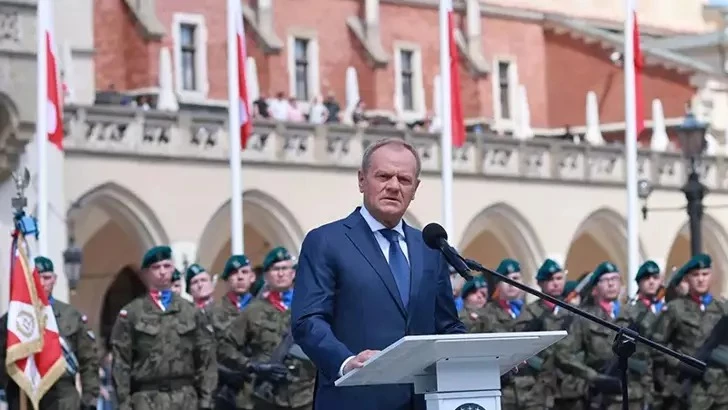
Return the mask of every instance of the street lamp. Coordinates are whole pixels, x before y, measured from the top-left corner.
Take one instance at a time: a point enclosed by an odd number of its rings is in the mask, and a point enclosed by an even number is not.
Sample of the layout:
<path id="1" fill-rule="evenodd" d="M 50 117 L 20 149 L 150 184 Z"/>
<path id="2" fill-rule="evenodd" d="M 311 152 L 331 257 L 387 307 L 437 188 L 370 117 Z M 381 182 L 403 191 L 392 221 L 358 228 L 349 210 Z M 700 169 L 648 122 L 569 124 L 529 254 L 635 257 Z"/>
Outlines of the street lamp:
<path id="1" fill-rule="evenodd" d="M 707 146 L 706 134 L 707 126 L 696 119 L 692 113 L 688 113 L 684 121 L 678 128 L 678 135 L 683 153 L 689 164 L 689 172 L 687 181 L 681 190 L 685 194 L 687 201 L 687 210 L 689 221 L 691 254 L 694 255 L 701 253 L 702 249 L 702 236 L 701 229 L 703 213 L 703 198 L 708 194 L 708 190 L 706 186 L 700 182 L 700 176 L 698 170 L 698 164 Z"/>
<path id="2" fill-rule="evenodd" d="M 80 279 L 82 266 L 83 252 L 81 248 L 76 245 L 75 240 L 75 225 L 73 219 L 69 216 L 67 219 L 68 247 L 63 253 L 64 272 L 68 281 L 68 286 L 71 291 L 75 290 Z M 80 204 L 78 202 L 74 202 L 69 208 L 68 214 L 70 215 L 71 211 L 80 208 Z"/>
<path id="3" fill-rule="evenodd" d="M 642 201 L 643 204 L 641 209 L 643 220 L 647 219 L 648 210 L 647 205 L 647 200 L 651 194 L 654 188 L 653 187 L 649 180 L 643 179 L 638 181 L 638 196 Z"/>

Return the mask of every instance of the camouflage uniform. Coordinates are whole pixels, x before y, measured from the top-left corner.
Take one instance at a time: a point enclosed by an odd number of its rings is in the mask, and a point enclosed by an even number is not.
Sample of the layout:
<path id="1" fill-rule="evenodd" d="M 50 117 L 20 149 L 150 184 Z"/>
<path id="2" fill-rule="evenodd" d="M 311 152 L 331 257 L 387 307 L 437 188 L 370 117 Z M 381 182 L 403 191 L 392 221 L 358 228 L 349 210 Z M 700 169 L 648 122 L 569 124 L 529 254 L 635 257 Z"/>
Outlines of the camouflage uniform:
<path id="1" fill-rule="evenodd" d="M 60 334 L 65 340 L 77 360 L 83 395 L 79 396 L 76 386 L 75 376 L 67 372 L 61 377 L 43 397 L 40 403 L 40 410 L 64 410 L 95 409 L 99 392 L 99 363 L 94 334 L 87 325 L 87 318 L 69 304 L 54 300 L 52 304 Z M 5 365 L 5 348 L 0 350 L 0 360 L 2 364 L 0 371 L 0 386 L 6 389 L 10 409 L 18 409 L 20 405 L 17 401 L 18 387 L 7 375 Z M 0 345 L 6 346 L 7 324 L 7 314 L 0 318 Z M 33 408 L 29 403 L 27 409 Z"/>
<path id="2" fill-rule="evenodd" d="M 217 385 L 215 347 L 212 328 L 202 313 L 187 301 L 176 295 L 172 296 L 169 306 L 163 311 L 148 294 L 134 300 L 121 310 L 112 331 L 111 340 L 113 355 L 112 375 L 120 410 L 131 409 L 139 410 L 148 409 L 162 410 L 173 409 L 213 409 L 213 395 Z"/>
<path id="3" fill-rule="evenodd" d="M 556 346 L 552 346 L 527 361 L 532 370 L 536 372 L 537 385 L 543 386 L 543 392 L 546 408 L 569 409 L 573 403 L 578 410 L 583 410 L 583 403 L 579 400 L 583 398 L 583 382 L 556 369 L 553 351 Z M 527 305 L 516 320 L 514 330 L 519 332 L 528 331 L 545 331 L 566 330 L 573 319 L 569 312 L 556 306 L 552 306 L 549 302 L 539 300 Z M 553 259 L 547 259 L 539 269 L 536 275 L 536 280 L 540 283 L 550 280 L 554 274 L 564 271 Z M 560 392 L 563 385 L 565 396 Z M 557 405 L 556 399 L 561 400 Z M 569 382 L 563 383 L 565 379 Z"/>
<path id="4" fill-rule="evenodd" d="M 724 300 L 716 300 L 706 294 L 707 297 L 700 298 L 688 296 L 681 296 L 669 302 L 657 319 L 652 334 L 654 340 L 687 355 L 694 355 L 711 333 L 714 327 L 721 317 L 728 314 L 728 307 Z M 682 405 L 693 410 L 728 410 L 728 367 L 708 359 L 708 366 L 703 378 L 692 382 L 692 391 L 688 397 L 681 397 L 684 392 L 680 382 L 675 378 L 670 378 L 666 382 L 664 398 L 671 404 L 671 408 L 679 408 L 673 399 L 687 399 L 687 404 Z M 712 267 L 709 255 L 695 255 L 681 270 L 682 274 L 686 274 L 695 269 L 703 269 Z M 675 359 L 655 353 L 654 357 L 655 363 L 664 362 L 665 368 L 674 369 L 672 374 L 679 374 L 679 364 Z"/>
<path id="5" fill-rule="evenodd" d="M 568 336 L 557 347 L 555 356 L 556 366 L 566 372 L 579 377 L 590 383 L 594 387 L 586 397 L 590 408 L 596 409 L 620 410 L 622 405 L 621 400 L 621 395 L 616 393 L 619 389 L 618 373 L 610 375 L 604 374 L 608 365 L 615 363 L 616 358 L 612 350 L 612 346 L 616 333 L 596 323 L 580 318 L 575 318 L 570 327 Z M 637 373 L 630 368 L 629 377 L 630 409 L 641 410 L 645 404 L 651 404 L 652 381 L 649 375 L 645 376 Z M 607 321 L 615 322 L 618 315 L 614 311 L 608 312 L 601 306 L 590 300 L 582 309 L 595 316 Z M 592 276 L 592 282 L 596 283 L 602 275 L 619 272 L 615 266 L 607 261 L 597 267 Z M 638 350 L 632 355 L 631 362 L 641 361 L 649 363 L 649 355 L 645 348 L 638 346 Z M 599 392 L 598 387 L 608 385 L 615 394 L 604 394 Z M 617 300 L 612 308 L 619 310 Z"/>
<path id="6" fill-rule="evenodd" d="M 464 303 L 462 308 L 459 312 L 459 317 L 468 331 L 472 333 L 476 332 L 477 324 L 479 317 L 478 311 L 480 307 L 469 306 Z M 466 299 L 470 294 L 479 290 L 479 289 L 488 287 L 483 277 L 475 277 L 464 284 L 461 291 L 462 299 Z"/>
<path id="7" fill-rule="evenodd" d="M 256 410 L 293 409 L 312 409 L 316 368 L 311 360 L 296 357 L 289 352 L 281 364 L 270 363 L 272 354 L 286 338 L 291 337 L 290 332 L 291 318 L 290 307 L 293 291 L 289 289 L 285 292 L 265 291 L 262 298 L 254 299 L 227 328 L 219 343 L 218 352 L 220 362 L 234 369 L 248 369 L 253 377 L 252 383 L 254 407 Z M 268 376 L 259 369 L 272 365 L 287 369 L 286 380 L 273 384 L 272 395 L 268 397 L 259 394 L 259 389 Z M 264 271 L 268 271 L 277 262 L 293 260 L 291 256 L 285 249 L 279 247 L 274 249 L 267 255 L 263 264 Z"/>
<path id="8" fill-rule="evenodd" d="M 501 409 L 506 410 L 520 410 L 543 409 L 547 408 L 544 385 L 536 381 L 537 370 L 530 365 L 523 365 L 516 374 L 501 377 Z M 511 332 L 516 330 L 516 320 L 519 315 L 518 308 L 511 305 L 508 301 L 495 299 L 489 302 L 478 313 L 478 322 L 473 328 L 479 332 Z M 504 259 L 495 270 L 504 275 L 510 275 L 521 271 L 519 263 L 512 259 Z M 523 301 L 513 301 L 520 305 Z"/>

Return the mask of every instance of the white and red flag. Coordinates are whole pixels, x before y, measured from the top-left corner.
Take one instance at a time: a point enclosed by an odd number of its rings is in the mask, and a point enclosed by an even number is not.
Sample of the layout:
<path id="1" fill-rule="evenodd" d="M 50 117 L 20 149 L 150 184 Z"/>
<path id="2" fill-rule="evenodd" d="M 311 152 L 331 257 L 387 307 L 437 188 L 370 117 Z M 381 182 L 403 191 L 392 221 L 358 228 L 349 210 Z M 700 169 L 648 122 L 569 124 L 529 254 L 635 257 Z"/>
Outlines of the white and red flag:
<path id="1" fill-rule="evenodd" d="M 229 81 L 230 103 L 236 107 L 230 109 L 236 109 L 238 115 L 239 129 L 236 133 L 240 139 L 240 149 L 245 150 L 248 140 L 252 132 L 252 119 L 250 113 L 250 109 L 251 105 L 248 96 L 246 78 L 246 42 L 241 4 L 239 0 L 232 0 L 229 5 L 229 10 L 234 20 L 234 26 L 231 26 L 228 35 L 228 42 L 234 46 L 235 52 L 235 66 L 233 72 L 228 74 Z"/>
<path id="2" fill-rule="evenodd" d="M 39 275 L 33 264 L 28 245 L 23 233 L 15 231 L 11 252 L 10 283 L 10 300 L 7 318 L 6 371 L 19 387 L 22 393 L 21 399 L 27 398 L 32 404 L 37 410 L 41 399 L 66 371 L 66 363 L 61 346 L 59 332 L 55 316 L 41 285 Z"/>

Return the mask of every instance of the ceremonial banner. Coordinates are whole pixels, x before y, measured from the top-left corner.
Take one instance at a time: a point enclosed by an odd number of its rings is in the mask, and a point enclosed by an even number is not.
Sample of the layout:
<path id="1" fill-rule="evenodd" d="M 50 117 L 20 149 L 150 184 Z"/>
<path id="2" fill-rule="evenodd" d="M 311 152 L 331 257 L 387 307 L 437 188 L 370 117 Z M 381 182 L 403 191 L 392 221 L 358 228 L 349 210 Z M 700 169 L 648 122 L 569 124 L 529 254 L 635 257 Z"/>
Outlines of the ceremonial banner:
<path id="1" fill-rule="evenodd" d="M 26 240 L 22 233 L 15 231 L 11 252 L 10 299 L 7 321 L 6 369 L 8 374 L 37 410 L 41 399 L 47 392 L 66 371 L 66 362 L 63 355 L 55 316 L 41 285 L 40 277 L 32 262 Z"/>

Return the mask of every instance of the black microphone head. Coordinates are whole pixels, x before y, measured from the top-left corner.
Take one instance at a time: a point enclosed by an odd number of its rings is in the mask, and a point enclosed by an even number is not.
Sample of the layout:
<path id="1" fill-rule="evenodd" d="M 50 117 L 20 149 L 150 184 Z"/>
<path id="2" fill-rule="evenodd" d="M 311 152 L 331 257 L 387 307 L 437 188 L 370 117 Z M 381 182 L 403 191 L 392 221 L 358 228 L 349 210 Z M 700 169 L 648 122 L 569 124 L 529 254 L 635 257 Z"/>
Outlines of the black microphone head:
<path id="1" fill-rule="evenodd" d="M 434 249 L 439 249 L 441 240 L 447 240 L 448 236 L 444 228 L 440 225 L 436 223 L 431 223 L 424 227 L 422 233 L 423 239 L 425 243 L 429 248 Z"/>

